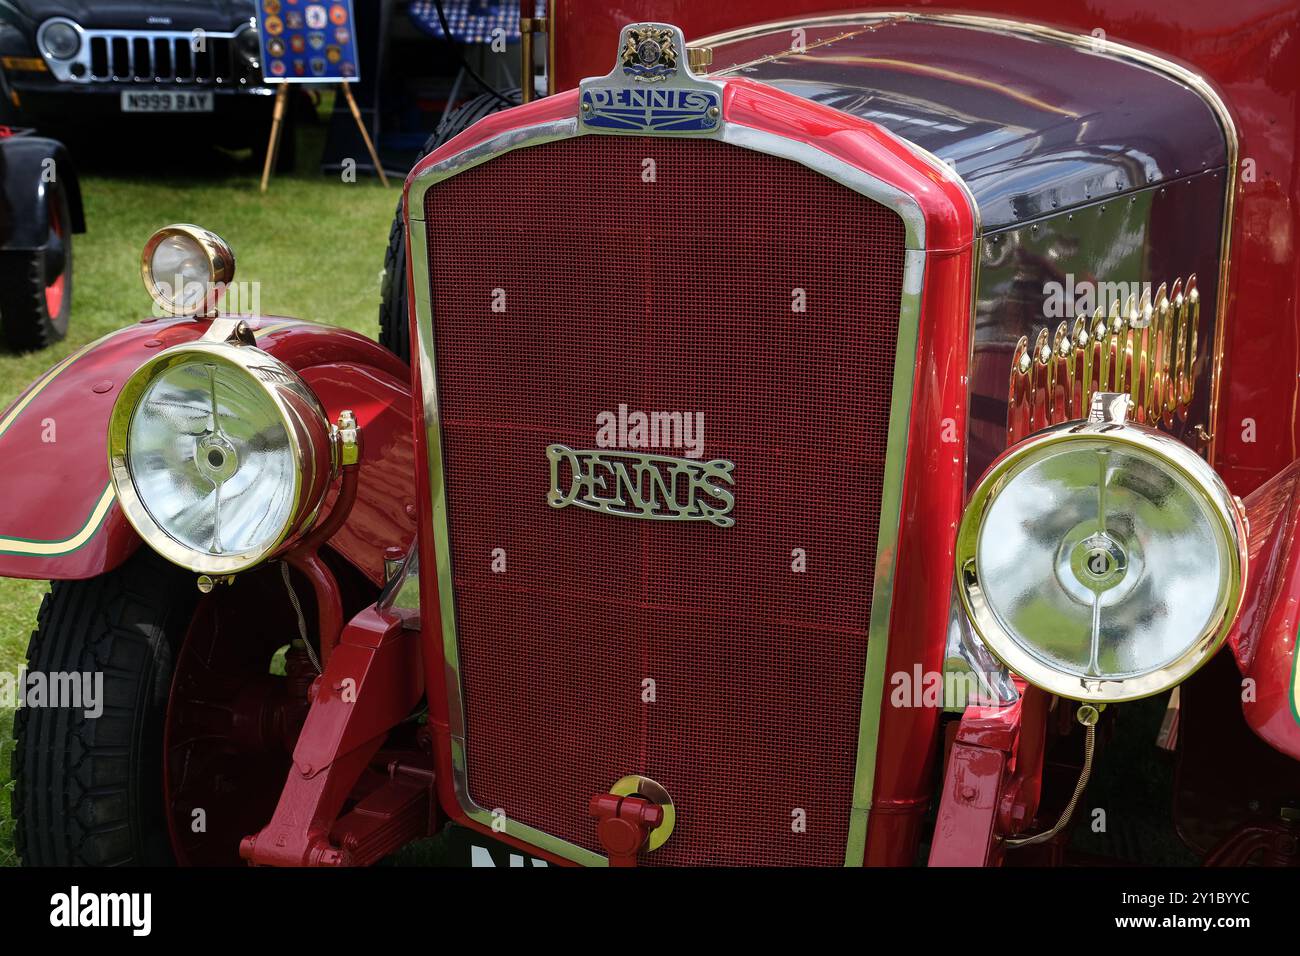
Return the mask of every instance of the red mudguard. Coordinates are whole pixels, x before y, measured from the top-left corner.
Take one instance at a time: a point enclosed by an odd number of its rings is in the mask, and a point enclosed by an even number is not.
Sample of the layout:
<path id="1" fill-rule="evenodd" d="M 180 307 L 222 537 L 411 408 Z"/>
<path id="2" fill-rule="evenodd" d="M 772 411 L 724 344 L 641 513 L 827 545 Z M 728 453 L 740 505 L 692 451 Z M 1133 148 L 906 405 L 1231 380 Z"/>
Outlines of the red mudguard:
<path id="1" fill-rule="evenodd" d="M 1248 520 L 1249 566 L 1241 613 L 1228 641 L 1243 675 L 1243 713 L 1250 727 L 1274 748 L 1295 759 L 1300 759 L 1300 675 L 1297 671 L 1297 631 L 1300 626 L 1300 461 L 1296 461 L 1250 495 L 1245 502 Z"/>
<path id="2" fill-rule="evenodd" d="M 108 417 L 121 386 L 135 369 L 158 350 L 197 339 L 207 330 L 207 321 L 148 319 L 110 334 L 68 356 L 35 381 L 0 417 L 0 458 L 6 463 L 0 494 L 0 576 L 48 580 L 88 578 L 111 570 L 129 557 L 142 542 L 117 506 L 108 474 L 106 439 Z M 258 346 L 295 369 L 319 397 L 332 421 L 345 409 L 353 409 L 362 428 L 362 469 L 357 501 L 346 523 L 329 544 L 375 583 L 382 583 L 384 549 L 408 546 L 415 536 L 414 461 L 409 370 L 394 355 L 359 334 L 299 320 L 249 316 Z"/>

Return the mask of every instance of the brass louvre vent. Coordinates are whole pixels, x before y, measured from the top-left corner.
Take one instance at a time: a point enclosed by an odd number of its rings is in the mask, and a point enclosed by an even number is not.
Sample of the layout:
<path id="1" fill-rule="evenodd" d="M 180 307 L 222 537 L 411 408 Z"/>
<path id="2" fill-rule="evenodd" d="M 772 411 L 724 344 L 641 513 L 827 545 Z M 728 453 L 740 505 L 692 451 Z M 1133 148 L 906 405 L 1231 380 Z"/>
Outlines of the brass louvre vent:
<path id="1" fill-rule="evenodd" d="M 1053 332 L 1049 327 L 1040 328 L 1032 339 L 1022 335 L 1014 350 L 1009 384 L 1008 444 L 1016 442 L 1045 427 L 1086 417 L 1094 392 L 1123 392 L 1131 395 L 1136 421 L 1165 429 L 1187 415 L 1192 401 L 1200 346 L 1200 299 L 1194 274 L 1184 283 L 1180 277 L 1167 287 L 1163 282 L 1152 296 L 1149 290 L 1110 303 L 1109 313 L 1100 305 L 1090 317 L 1078 316 L 1073 323 L 1061 322 Z"/>

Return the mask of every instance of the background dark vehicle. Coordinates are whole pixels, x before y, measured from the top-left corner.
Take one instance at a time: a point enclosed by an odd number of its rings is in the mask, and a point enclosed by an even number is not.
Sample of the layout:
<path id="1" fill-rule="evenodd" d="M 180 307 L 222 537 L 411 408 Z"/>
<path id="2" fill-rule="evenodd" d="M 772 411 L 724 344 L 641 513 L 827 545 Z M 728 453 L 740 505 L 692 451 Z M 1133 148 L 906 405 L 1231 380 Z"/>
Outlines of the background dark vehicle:
<path id="1" fill-rule="evenodd" d="M 255 146 L 265 139 L 273 92 L 262 82 L 252 0 L 164 0 L 0 0 L 0 95 L 10 119 L 65 138 L 71 133 L 113 127 L 116 134 L 165 136 L 169 142 L 212 142 L 231 147 Z"/>
<path id="2" fill-rule="evenodd" d="M 72 293 L 72 234 L 86 231 L 79 184 L 71 159 L 61 142 L 32 135 L 32 131 L 0 126 L 0 330 L 8 347 L 22 352 L 46 347 L 66 334 L 70 314 Z"/>

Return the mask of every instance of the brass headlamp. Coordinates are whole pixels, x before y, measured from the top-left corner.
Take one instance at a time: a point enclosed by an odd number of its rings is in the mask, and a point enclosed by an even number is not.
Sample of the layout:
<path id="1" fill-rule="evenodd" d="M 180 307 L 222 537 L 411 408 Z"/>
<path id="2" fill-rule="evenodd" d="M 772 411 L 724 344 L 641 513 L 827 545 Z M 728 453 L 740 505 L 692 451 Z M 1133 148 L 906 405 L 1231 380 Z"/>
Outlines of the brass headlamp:
<path id="1" fill-rule="evenodd" d="M 1049 428 L 1015 445 L 991 466 L 973 493 L 960 525 L 956 548 L 957 589 L 972 626 L 988 649 L 1014 673 L 1059 696 L 1083 701 L 1112 702 L 1151 696 L 1180 683 L 1217 650 L 1237 617 L 1246 573 L 1246 529 L 1239 506 L 1215 471 L 1190 449 L 1165 433 L 1127 421 L 1128 396 L 1099 393 L 1089 420 Z"/>

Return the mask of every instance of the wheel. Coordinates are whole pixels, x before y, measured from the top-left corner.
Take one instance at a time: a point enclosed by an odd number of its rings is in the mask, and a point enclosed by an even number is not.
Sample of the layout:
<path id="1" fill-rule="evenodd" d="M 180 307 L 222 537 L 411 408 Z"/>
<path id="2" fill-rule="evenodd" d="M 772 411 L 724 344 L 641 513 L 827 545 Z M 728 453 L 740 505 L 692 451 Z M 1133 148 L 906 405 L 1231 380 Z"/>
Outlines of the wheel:
<path id="1" fill-rule="evenodd" d="M 44 248 L 36 251 L 0 251 L 0 327 L 9 346 L 17 351 L 32 351 L 41 349 L 64 337 L 67 331 L 72 302 L 72 227 L 67 195 L 56 182 L 51 185 L 52 193 L 49 209 L 48 236 Z"/>
<path id="2" fill-rule="evenodd" d="M 286 599 L 279 565 L 268 565 L 210 595 L 199 595 L 192 575 L 143 548 L 118 569 L 87 581 L 55 582 L 43 602 L 28 651 L 28 674 L 102 676 L 102 713 L 80 707 L 23 707 L 16 711 L 12 806 L 17 850 L 25 865 L 236 865 L 240 837 L 256 832 L 270 819 L 287 774 L 292 749 L 306 713 L 308 688 L 316 674 L 300 641 L 286 651 L 282 673 L 272 673 L 272 660 L 299 628 Z M 304 594 L 307 615 L 314 611 L 309 596 Z"/>
<path id="3" fill-rule="evenodd" d="M 385 258 L 379 312 L 380 342 L 409 364 L 410 350 L 407 298 L 405 233 L 400 200 L 391 227 Z M 506 107 L 498 97 L 487 92 L 468 101 L 449 114 L 421 149 L 417 163 L 443 144 L 481 119 Z M 521 90 L 506 90 L 502 95 L 513 104 L 521 102 Z"/>
<path id="4" fill-rule="evenodd" d="M 12 806 L 18 852 L 26 865 L 164 865 L 173 861 L 163 810 L 162 745 L 165 713 L 175 659 L 193 612 L 197 591 L 188 576 L 144 548 L 116 571 L 85 581 L 55 582 L 43 600 L 28 650 L 29 674 L 102 675 L 102 713 L 93 717 L 82 707 L 23 706 L 16 711 Z"/>

